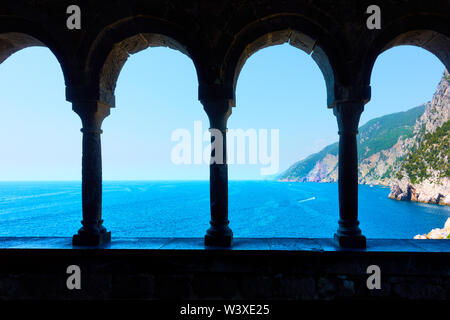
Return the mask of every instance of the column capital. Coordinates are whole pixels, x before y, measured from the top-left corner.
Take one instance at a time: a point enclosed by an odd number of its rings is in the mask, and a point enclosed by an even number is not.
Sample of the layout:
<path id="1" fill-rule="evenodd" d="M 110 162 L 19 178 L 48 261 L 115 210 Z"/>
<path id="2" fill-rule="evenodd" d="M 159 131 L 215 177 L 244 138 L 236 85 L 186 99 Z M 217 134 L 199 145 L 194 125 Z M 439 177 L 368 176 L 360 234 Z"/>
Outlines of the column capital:
<path id="1" fill-rule="evenodd" d="M 232 85 L 222 84 L 215 84 L 200 82 L 198 89 L 198 99 L 203 103 L 204 100 L 228 100 L 230 105 L 234 107 L 235 101 L 235 92 Z"/>
<path id="2" fill-rule="evenodd" d="M 371 97 L 371 89 L 370 85 L 351 85 L 347 86 L 336 84 L 334 91 L 334 100 L 329 106 L 329 108 L 335 108 L 338 104 L 343 103 L 360 103 L 364 105 L 370 101 Z"/>
<path id="3" fill-rule="evenodd" d="M 214 98 L 206 98 L 200 101 L 203 104 L 205 112 L 207 113 L 210 123 L 210 127 L 224 131 L 226 130 L 227 126 L 227 122 L 232 112 L 232 105 L 229 99 L 224 98 L 220 99 Z"/>
<path id="4" fill-rule="evenodd" d="M 112 93 L 96 87 L 91 85 L 82 85 L 74 86 L 76 85 L 66 86 L 66 100 L 70 102 L 83 101 L 100 101 L 104 104 L 109 106 L 113 108 L 115 107 L 115 95 Z"/>
<path id="5" fill-rule="evenodd" d="M 338 130 L 339 135 L 348 134 L 357 134 L 358 132 L 359 120 L 361 115 L 364 110 L 364 102 L 346 101 L 342 101 L 337 103 L 333 109 L 333 112 L 337 119 L 339 132 Z"/>
<path id="6" fill-rule="evenodd" d="M 72 102 L 72 107 L 73 111 L 77 113 L 80 117 L 82 121 L 83 126 L 82 133 L 101 133 L 101 126 L 103 121 L 110 113 L 110 106 L 100 101 L 96 100 L 87 100 L 83 101 L 76 101 Z"/>

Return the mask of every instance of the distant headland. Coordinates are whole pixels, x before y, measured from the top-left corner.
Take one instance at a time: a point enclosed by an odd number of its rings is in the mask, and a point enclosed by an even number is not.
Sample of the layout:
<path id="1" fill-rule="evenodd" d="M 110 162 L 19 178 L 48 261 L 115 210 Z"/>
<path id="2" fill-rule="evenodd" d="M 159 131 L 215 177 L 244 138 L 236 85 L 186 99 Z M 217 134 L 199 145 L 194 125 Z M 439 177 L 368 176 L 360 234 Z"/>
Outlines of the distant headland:
<path id="1" fill-rule="evenodd" d="M 448 159 L 450 158 L 450 123 L 449 119 L 450 107 L 449 73 L 446 69 L 430 102 L 407 111 L 390 114 L 371 120 L 359 128 L 358 140 L 359 184 L 390 186 L 389 198 L 397 200 L 414 201 L 433 204 L 450 205 L 450 167 Z M 338 178 L 338 143 L 334 143 L 294 164 L 278 177 L 278 181 L 321 182 L 336 182 Z"/>

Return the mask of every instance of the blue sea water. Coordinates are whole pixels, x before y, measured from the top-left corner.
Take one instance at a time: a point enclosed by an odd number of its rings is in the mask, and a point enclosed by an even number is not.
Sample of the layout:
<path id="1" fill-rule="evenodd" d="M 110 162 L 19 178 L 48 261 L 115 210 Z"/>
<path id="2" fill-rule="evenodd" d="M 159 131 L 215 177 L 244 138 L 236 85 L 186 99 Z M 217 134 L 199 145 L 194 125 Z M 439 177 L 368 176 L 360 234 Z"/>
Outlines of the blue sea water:
<path id="1" fill-rule="evenodd" d="M 230 225 L 236 237 L 298 237 L 311 238 L 332 237 L 337 228 L 338 212 L 338 202 L 337 183 L 297 183 L 269 181 L 229 181 L 229 213 Z M 103 213 L 104 225 L 116 237 L 203 237 L 209 225 L 209 183 L 205 181 L 106 181 L 103 185 Z M 0 236 L 71 236 L 81 227 L 81 182 L 0 182 Z M 388 199 L 389 189 L 375 186 L 360 185 L 359 190 L 359 218 L 362 231 L 368 238 L 410 238 L 419 233 L 427 233 L 433 228 L 441 228 L 450 214 L 450 207 L 398 201 Z"/>

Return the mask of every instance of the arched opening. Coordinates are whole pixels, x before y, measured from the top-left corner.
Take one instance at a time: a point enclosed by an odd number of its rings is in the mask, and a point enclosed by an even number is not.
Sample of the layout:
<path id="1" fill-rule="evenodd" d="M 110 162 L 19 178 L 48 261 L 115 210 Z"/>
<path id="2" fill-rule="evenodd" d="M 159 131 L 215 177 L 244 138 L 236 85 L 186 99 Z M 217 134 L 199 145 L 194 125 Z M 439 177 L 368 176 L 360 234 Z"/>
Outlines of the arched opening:
<path id="1" fill-rule="evenodd" d="M 358 141 L 359 171 L 359 204 L 360 220 L 366 235 L 373 238 L 412 238 L 416 235 L 427 233 L 434 228 L 443 228 L 446 219 L 450 217 L 449 207 L 437 204 L 445 202 L 445 195 L 448 191 L 448 129 L 444 124 L 448 122 L 449 104 L 448 80 L 444 74 L 445 66 L 443 62 L 448 62 L 448 39 L 432 31 L 422 32 L 417 31 L 401 35 L 388 44 L 385 51 L 378 56 L 371 75 L 372 97 L 361 117 Z M 387 197 L 396 199 L 409 201 L 395 201 Z"/>
<path id="2" fill-rule="evenodd" d="M 272 238 L 289 237 L 328 237 L 335 231 L 338 208 L 337 183 L 315 183 L 336 181 L 337 147 L 337 126 L 335 118 L 327 107 L 327 83 L 332 77 L 331 66 L 328 73 L 323 72 L 324 58 L 319 64 L 315 55 L 312 60 L 308 55 L 317 50 L 323 58 L 323 52 L 312 39 L 303 34 L 286 31 L 264 36 L 248 46 L 237 64 L 236 77 L 238 76 L 236 95 L 236 105 L 228 123 L 228 140 L 229 164 L 229 209 L 230 225 L 236 237 L 268 237 Z M 234 137 L 240 128 L 245 134 L 246 149 L 239 146 L 239 138 Z M 311 157 L 324 160 L 322 168 L 311 161 Z M 244 153 L 245 163 L 239 163 L 240 154 Z M 257 146 L 252 147 L 252 140 Z M 298 47 L 307 53 L 299 51 Z"/>
<path id="3" fill-rule="evenodd" d="M 189 57 L 189 54 L 185 46 L 184 46 L 173 38 L 160 34 L 150 33 L 140 33 L 125 39 L 119 42 L 114 45 L 101 69 L 99 79 L 99 85 L 100 91 L 114 96 L 115 89 L 119 75 L 129 56 L 137 53 L 148 48 L 163 47 L 167 47 L 183 53 Z"/>
<path id="4" fill-rule="evenodd" d="M 108 227 L 116 237 L 124 236 L 169 237 L 202 237 L 208 225 L 209 215 L 209 152 L 205 150 L 209 140 L 209 123 L 202 106 L 198 100 L 198 82 L 195 66 L 181 45 L 174 40 L 160 35 L 138 35 L 116 45 L 109 57 L 102 71 L 100 86 L 102 90 L 115 91 L 116 106 L 103 124 L 102 146 L 103 160 L 103 215 Z M 206 162 L 203 155 L 208 154 Z M 135 46 L 130 50 L 131 42 Z"/>
<path id="5" fill-rule="evenodd" d="M 331 106 L 334 101 L 335 70 L 331 60 L 326 52 L 333 52 L 332 47 L 326 49 L 316 38 L 302 32 L 289 28 L 282 28 L 286 23 L 289 24 L 289 19 L 283 22 L 278 21 L 275 24 L 281 23 L 280 30 L 267 33 L 266 30 L 269 26 L 264 26 L 263 22 L 260 27 L 263 30 L 248 31 L 248 34 L 241 36 L 242 39 L 236 41 L 227 55 L 224 71 L 226 82 L 231 82 L 234 90 L 236 90 L 237 82 L 242 69 L 248 58 L 258 51 L 268 47 L 287 43 L 293 47 L 300 49 L 312 57 L 322 73 L 325 82 L 327 97 L 327 105 Z M 290 23 L 296 23 L 295 20 Z M 332 40 L 328 39 L 324 42 Z"/>
<path id="6" fill-rule="evenodd" d="M 392 48 L 403 45 L 407 45 L 419 47 L 424 49 L 433 54 L 444 64 L 448 70 L 450 67 L 450 39 L 443 34 L 435 31 L 429 30 L 415 30 L 403 33 L 399 35 L 393 39 L 383 48 L 383 52 Z"/>
<path id="7" fill-rule="evenodd" d="M 70 236 L 79 223 L 81 210 L 80 181 L 81 164 L 80 159 L 81 148 L 80 123 L 78 116 L 72 112 L 70 104 L 66 102 L 64 79 L 60 64 L 54 54 L 40 41 L 28 35 L 17 33 L 0 34 L 0 85 L 2 92 L 0 100 L 0 146 L 2 153 L 0 160 L 0 214 L 1 218 L 0 231 L 1 236 Z"/>
<path id="8" fill-rule="evenodd" d="M 22 33 L 16 32 L 9 32 L 0 34 L 0 63 L 2 63 L 9 57 L 16 52 L 28 47 L 40 46 L 44 46 L 46 45 L 36 38 L 30 35 Z"/>

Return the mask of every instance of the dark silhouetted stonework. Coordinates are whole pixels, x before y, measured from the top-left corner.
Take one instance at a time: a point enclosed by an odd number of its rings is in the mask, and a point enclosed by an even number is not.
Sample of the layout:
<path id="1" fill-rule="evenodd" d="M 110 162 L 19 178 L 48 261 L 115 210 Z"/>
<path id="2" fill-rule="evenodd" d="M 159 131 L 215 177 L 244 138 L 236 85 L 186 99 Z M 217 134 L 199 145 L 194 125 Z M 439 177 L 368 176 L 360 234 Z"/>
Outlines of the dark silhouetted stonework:
<path id="1" fill-rule="evenodd" d="M 204 249 L 202 239 L 119 239 L 100 249 L 70 249 L 70 238 L 48 239 L 21 238 L 17 239 L 2 239 L 0 246 L 0 299 L 125 299 L 187 299 L 192 300 L 215 299 L 276 299 L 299 300 L 362 299 L 376 300 L 383 299 L 411 299 L 450 300 L 450 250 L 445 240 L 435 240 L 433 247 L 428 244 L 429 240 L 368 240 L 367 250 L 344 251 L 334 245 L 332 239 L 279 239 L 277 245 L 270 246 L 271 239 L 235 239 L 235 249 Z M 82 278 L 81 290 L 67 290 L 66 285 L 66 267 L 72 264 L 80 265 Z M 367 270 L 368 265 L 378 265 L 381 270 L 381 289 L 368 290 L 366 283 L 368 277 Z M 20 246 L 38 245 L 41 249 L 20 249 Z"/>
<path id="2" fill-rule="evenodd" d="M 382 23 L 380 31 L 366 28 L 366 9 L 373 1 L 297 0 L 207 0 L 140 0 L 128 1 L 2 0 L 0 6 L 0 63 L 17 51 L 30 46 L 47 46 L 58 59 L 64 75 L 66 96 L 83 122 L 82 185 L 82 228 L 73 237 L 74 246 L 98 246 L 95 250 L 82 250 L 65 245 L 57 250 L 24 250 L 8 248 L 8 239 L 0 239 L 0 298 L 8 299 L 47 298 L 51 299 L 104 298 L 265 298 L 322 299 L 356 297 L 380 297 L 449 299 L 449 250 L 416 248 L 410 243 L 392 241 L 382 253 L 375 252 L 362 233 L 358 219 L 356 130 L 365 105 L 371 98 L 370 77 L 375 60 L 384 51 L 399 45 L 415 45 L 433 52 L 450 71 L 450 2 L 443 0 L 430 1 L 416 0 L 406 1 L 380 0 L 375 3 L 381 7 Z M 285 241 L 269 239 L 255 253 L 251 244 L 259 241 L 245 240 L 249 247 L 240 251 L 219 251 L 219 247 L 242 247 L 242 240 L 233 241 L 233 233 L 228 224 L 228 174 L 227 163 L 210 165 L 210 189 L 211 209 L 210 226 L 203 240 L 209 248 L 205 250 L 179 250 L 176 239 L 164 250 L 127 250 L 127 242 L 115 242 L 102 219 L 102 191 L 101 124 L 111 108 L 117 107 L 114 92 L 121 69 L 130 56 L 149 47 L 162 46 L 178 50 L 192 59 L 198 78 L 198 94 L 213 129 L 225 131 L 233 107 L 239 107 L 239 101 L 235 99 L 235 90 L 240 71 L 248 58 L 261 48 L 285 42 L 311 55 L 323 74 L 326 85 L 327 101 L 323 107 L 333 108 L 339 127 L 340 140 L 339 159 L 339 219 L 334 242 L 342 248 L 352 248 L 356 250 L 341 251 L 329 244 L 316 246 L 314 239 Z M 65 266 L 78 262 L 85 270 L 84 285 L 87 289 L 81 293 L 61 290 L 65 283 Z M 367 291 L 365 269 L 369 263 L 380 264 L 384 273 L 381 291 Z M 81 30 L 66 29 L 66 7 L 75 3 L 81 8 Z M 102 250 L 111 241 L 125 250 Z M 46 239 L 37 239 L 18 247 L 34 246 Z M 390 255 L 389 250 L 401 251 Z M 181 241 L 181 249 L 187 246 Z"/>

